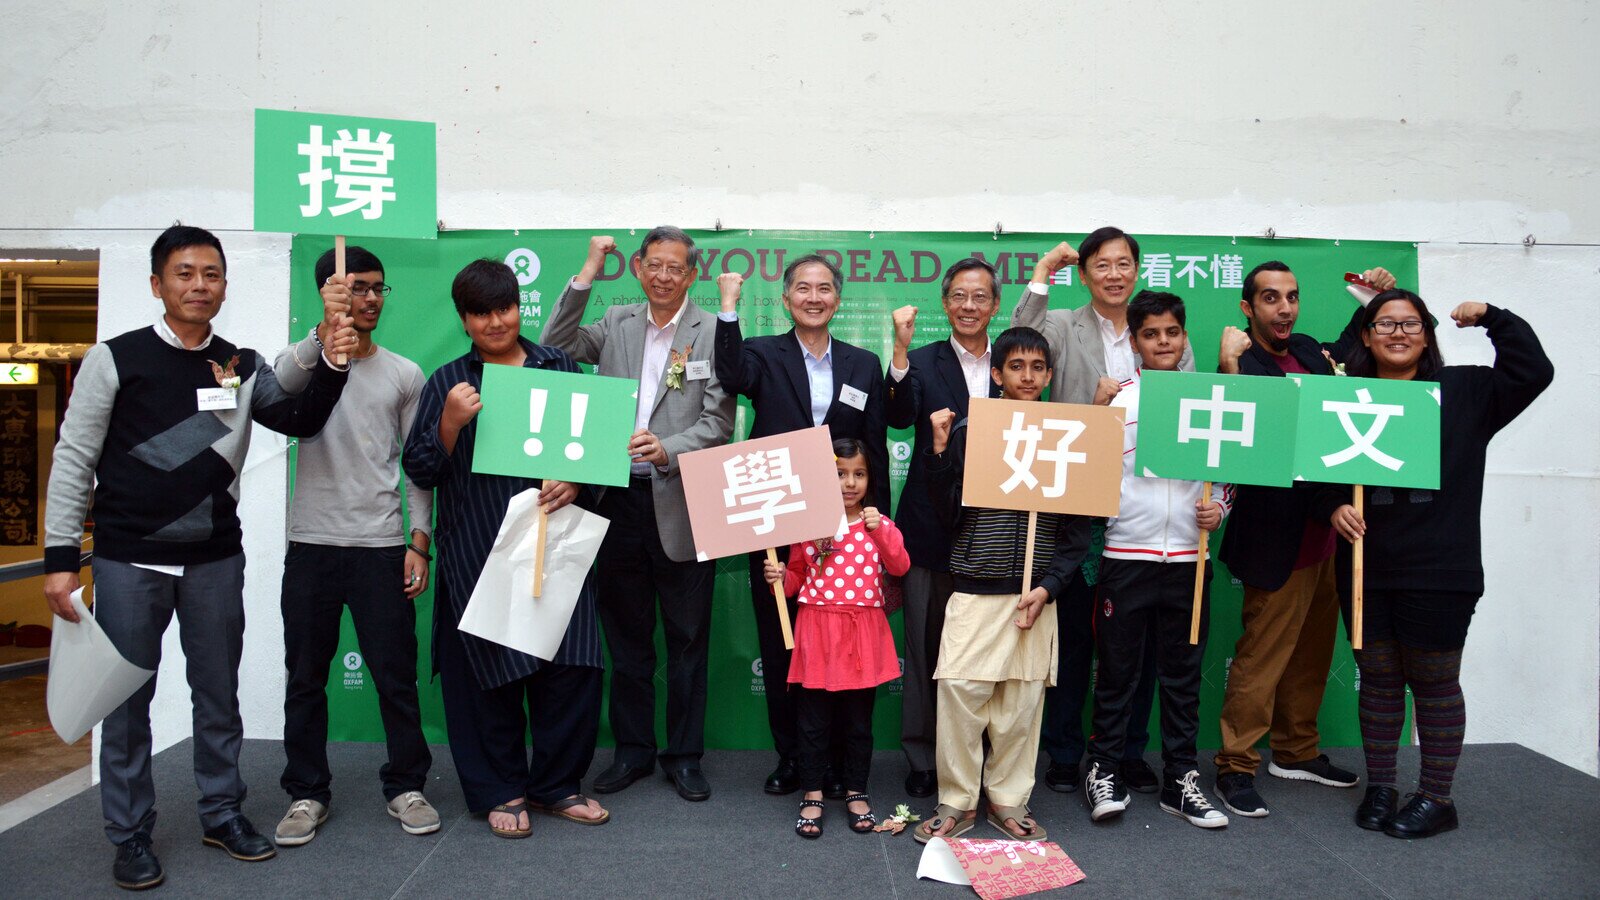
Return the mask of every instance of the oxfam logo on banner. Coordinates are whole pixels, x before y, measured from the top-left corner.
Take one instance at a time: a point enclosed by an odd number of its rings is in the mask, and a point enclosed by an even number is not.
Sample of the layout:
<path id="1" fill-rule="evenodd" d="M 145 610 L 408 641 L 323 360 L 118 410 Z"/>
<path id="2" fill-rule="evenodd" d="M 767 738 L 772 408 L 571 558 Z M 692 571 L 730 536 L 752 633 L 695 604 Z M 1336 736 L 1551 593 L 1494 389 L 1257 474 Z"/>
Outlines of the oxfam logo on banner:
<path id="1" fill-rule="evenodd" d="M 757 658 L 752 661 L 751 668 L 752 674 L 757 677 L 763 676 L 763 662 L 761 658 Z"/>
<path id="2" fill-rule="evenodd" d="M 897 461 L 905 461 L 911 456 L 911 443 L 903 441 L 895 441 L 890 445 L 893 458 Z"/>
<path id="3" fill-rule="evenodd" d="M 526 287 L 534 282 L 540 273 L 541 267 L 540 259 L 531 249 L 519 248 L 511 251 L 505 258 L 505 264 L 511 268 L 520 286 Z"/>
<path id="4" fill-rule="evenodd" d="M 363 658 L 358 652 L 352 651 L 344 655 L 343 661 L 345 668 L 349 671 L 355 671 L 361 668 L 363 662 Z"/>

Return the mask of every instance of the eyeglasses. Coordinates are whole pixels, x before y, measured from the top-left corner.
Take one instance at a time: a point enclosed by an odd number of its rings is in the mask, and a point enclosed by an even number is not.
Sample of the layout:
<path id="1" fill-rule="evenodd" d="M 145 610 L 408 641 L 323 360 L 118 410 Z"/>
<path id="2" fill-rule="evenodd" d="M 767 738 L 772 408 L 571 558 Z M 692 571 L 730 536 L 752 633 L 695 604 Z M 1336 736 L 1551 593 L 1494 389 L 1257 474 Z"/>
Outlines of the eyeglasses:
<path id="1" fill-rule="evenodd" d="M 1418 335 L 1423 333 L 1424 327 L 1423 322 L 1417 318 L 1403 321 L 1385 320 L 1372 321 L 1368 326 L 1375 333 L 1379 335 L 1392 335 L 1398 328 L 1408 335 Z"/>
<path id="2" fill-rule="evenodd" d="M 945 297 L 945 302 L 950 305 L 959 307 L 965 305 L 969 302 L 979 307 L 987 306 L 993 299 L 989 293 L 980 291 L 969 294 L 961 290 L 957 290 L 952 292 Z"/>
<path id="3" fill-rule="evenodd" d="M 1137 268 L 1136 263 L 1128 260 L 1121 260 L 1113 264 L 1107 261 L 1096 262 L 1090 268 L 1096 275 L 1103 276 L 1109 274 L 1113 271 L 1125 275 L 1133 273 Z"/>
<path id="4" fill-rule="evenodd" d="M 645 271 L 652 275 L 659 275 L 663 273 L 675 279 L 684 277 L 688 273 L 689 269 L 683 266 L 675 264 L 664 264 L 658 261 L 650 261 L 644 264 Z"/>
<path id="5" fill-rule="evenodd" d="M 351 294 L 356 297 L 363 297 L 374 294 L 386 296 L 390 294 L 392 287 L 384 282 L 372 283 L 357 281 L 351 285 Z"/>

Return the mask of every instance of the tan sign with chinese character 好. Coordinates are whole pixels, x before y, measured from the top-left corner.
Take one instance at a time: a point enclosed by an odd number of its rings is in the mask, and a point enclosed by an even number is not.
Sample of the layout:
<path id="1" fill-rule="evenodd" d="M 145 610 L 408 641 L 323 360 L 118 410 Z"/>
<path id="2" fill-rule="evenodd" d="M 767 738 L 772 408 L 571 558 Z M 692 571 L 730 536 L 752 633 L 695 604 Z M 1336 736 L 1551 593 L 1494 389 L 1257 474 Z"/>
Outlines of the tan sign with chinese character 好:
<path id="1" fill-rule="evenodd" d="M 683 454 L 679 460 L 695 547 L 700 558 L 717 558 L 831 536 L 838 532 L 844 512 L 829 428 L 821 426 Z"/>
<path id="2" fill-rule="evenodd" d="M 1123 411 L 1102 406 L 976 398 L 971 401 L 966 431 L 966 450 L 962 501 L 964 506 L 1103 516 L 1116 516 L 1119 506 L 1123 443 Z"/>

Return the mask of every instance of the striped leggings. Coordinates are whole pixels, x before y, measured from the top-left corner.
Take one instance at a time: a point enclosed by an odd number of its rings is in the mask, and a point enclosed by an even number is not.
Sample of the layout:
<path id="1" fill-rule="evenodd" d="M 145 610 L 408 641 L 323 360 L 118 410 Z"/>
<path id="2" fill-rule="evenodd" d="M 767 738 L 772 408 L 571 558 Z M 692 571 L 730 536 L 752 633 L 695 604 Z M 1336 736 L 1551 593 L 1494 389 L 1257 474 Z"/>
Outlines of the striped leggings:
<path id="1" fill-rule="evenodd" d="M 1464 738 L 1466 719 L 1465 705 L 1459 681 L 1462 650 L 1422 650 L 1390 640 L 1368 641 L 1365 649 L 1355 653 L 1361 676 L 1359 714 L 1369 786 L 1396 784 L 1396 753 L 1404 722 L 1406 686 L 1411 688 L 1421 756 L 1420 794 L 1447 803 Z"/>

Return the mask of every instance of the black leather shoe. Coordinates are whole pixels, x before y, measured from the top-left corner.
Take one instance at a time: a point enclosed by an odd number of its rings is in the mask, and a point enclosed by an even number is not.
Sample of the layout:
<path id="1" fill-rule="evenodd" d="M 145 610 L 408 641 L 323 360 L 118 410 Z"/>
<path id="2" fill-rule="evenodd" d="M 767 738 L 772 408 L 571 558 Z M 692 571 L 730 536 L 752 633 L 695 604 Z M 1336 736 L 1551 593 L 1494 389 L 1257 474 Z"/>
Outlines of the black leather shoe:
<path id="1" fill-rule="evenodd" d="M 937 776 L 935 770 L 913 770 L 906 777 L 904 787 L 907 794 L 915 798 L 925 798 L 933 795 L 937 788 Z"/>
<path id="2" fill-rule="evenodd" d="M 677 792 L 683 799 L 696 802 L 708 799 L 711 793 L 711 788 L 708 781 L 698 767 L 692 766 L 681 766 L 670 771 L 669 776 L 673 782 Z"/>
<path id="3" fill-rule="evenodd" d="M 1160 788 L 1160 782 L 1150 765 L 1141 758 L 1125 759 L 1120 765 L 1120 775 L 1123 786 L 1133 791 L 1146 794 L 1156 793 Z"/>
<path id="4" fill-rule="evenodd" d="M 1409 801 L 1384 827 L 1384 832 L 1393 837 L 1410 839 L 1429 837 L 1458 827 L 1457 813 L 1453 804 L 1446 803 L 1418 794 L 1412 794 Z"/>
<path id="5" fill-rule="evenodd" d="M 655 767 L 650 764 L 640 766 L 617 761 L 596 777 L 593 783 L 593 791 L 598 794 L 605 794 L 619 792 L 638 780 L 651 774 Z"/>
<path id="6" fill-rule="evenodd" d="M 164 873 L 158 859 L 152 851 L 150 836 L 138 833 L 118 845 L 113 868 L 113 880 L 121 889 L 140 890 L 155 887 L 164 881 Z"/>
<path id="7" fill-rule="evenodd" d="M 1363 800 L 1355 814 L 1356 825 L 1367 830 L 1382 831 L 1394 817 L 1399 796 L 1397 789 L 1390 785 L 1368 786 Z"/>
<path id="8" fill-rule="evenodd" d="M 205 830 L 202 843 L 223 849 L 233 858 L 244 861 L 262 861 L 276 856 L 276 850 L 270 839 L 259 833 L 244 815 L 240 814 L 220 826 Z"/>
<path id="9" fill-rule="evenodd" d="M 825 770 L 824 783 L 824 798 L 838 800 L 846 797 L 850 793 L 838 775 L 834 767 L 830 766 Z"/>
<path id="10" fill-rule="evenodd" d="M 778 766 L 767 778 L 764 787 L 766 793 L 776 795 L 783 795 L 792 793 L 799 789 L 799 779 L 796 763 L 791 759 L 780 759 Z"/>

